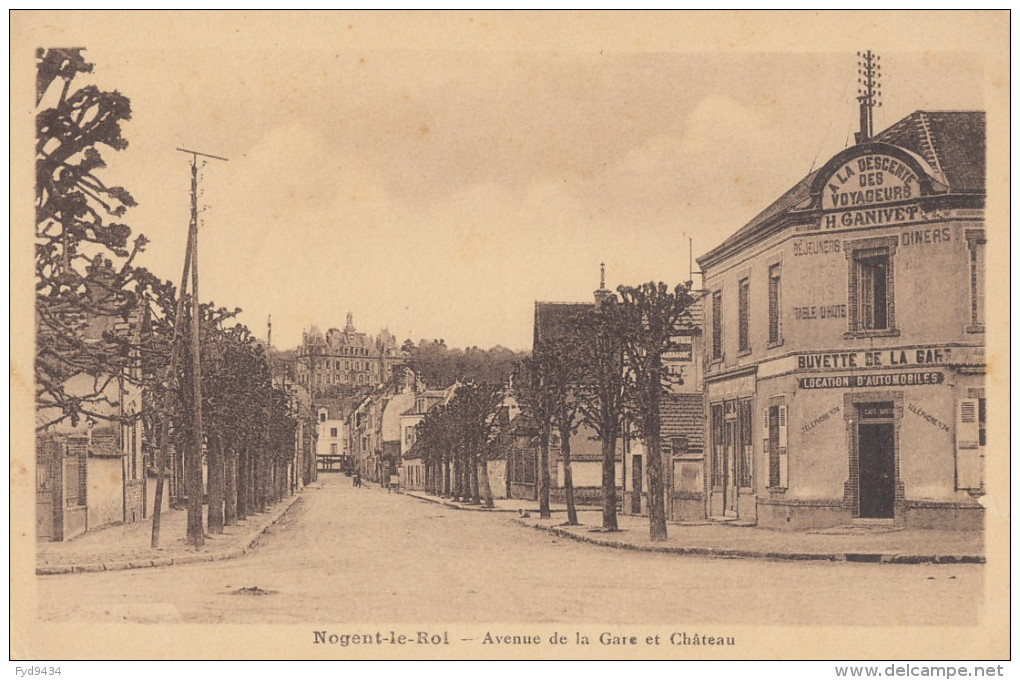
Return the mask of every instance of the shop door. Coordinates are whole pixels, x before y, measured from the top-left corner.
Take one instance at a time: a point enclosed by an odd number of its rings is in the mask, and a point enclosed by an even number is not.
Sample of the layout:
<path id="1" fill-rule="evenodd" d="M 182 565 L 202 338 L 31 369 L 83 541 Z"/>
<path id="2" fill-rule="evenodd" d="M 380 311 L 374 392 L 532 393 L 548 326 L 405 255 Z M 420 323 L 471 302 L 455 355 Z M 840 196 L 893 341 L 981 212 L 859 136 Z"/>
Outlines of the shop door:
<path id="1" fill-rule="evenodd" d="M 736 432 L 736 420 L 728 417 L 724 425 L 724 455 L 723 478 L 723 511 L 725 516 L 735 516 L 737 511 L 737 493 L 735 469 L 737 441 Z"/>
<path id="2" fill-rule="evenodd" d="M 858 425 L 859 469 L 860 476 L 859 495 L 860 501 L 859 516 L 863 518 L 892 518 L 894 514 L 895 484 L 894 437 L 894 423 L 865 423 Z"/>
<path id="3" fill-rule="evenodd" d="M 632 514 L 641 514 L 641 504 L 643 489 L 642 455 L 633 455 L 632 460 Z"/>

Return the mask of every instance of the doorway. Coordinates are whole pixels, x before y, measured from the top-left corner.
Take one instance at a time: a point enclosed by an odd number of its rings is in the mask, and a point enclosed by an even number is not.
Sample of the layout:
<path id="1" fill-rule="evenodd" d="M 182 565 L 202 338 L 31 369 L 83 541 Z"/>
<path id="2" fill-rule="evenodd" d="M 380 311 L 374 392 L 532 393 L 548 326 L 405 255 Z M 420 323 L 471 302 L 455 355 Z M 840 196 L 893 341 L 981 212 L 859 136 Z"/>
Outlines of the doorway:
<path id="1" fill-rule="evenodd" d="M 723 478 L 723 516 L 735 516 L 737 512 L 737 493 L 735 469 L 737 437 L 736 433 L 737 423 L 735 417 L 728 414 L 724 425 L 724 457 Z"/>
<path id="2" fill-rule="evenodd" d="M 858 427 L 859 495 L 859 518 L 894 518 L 894 511 L 896 481 L 895 458 L 895 427 L 893 422 L 875 422 L 863 418 Z M 862 416 L 866 415 L 862 407 Z"/>
<path id="3" fill-rule="evenodd" d="M 632 513 L 637 515 L 641 514 L 641 509 L 643 489 L 643 480 L 642 459 L 642 455 L 633 455 L 632 458 Z"/>

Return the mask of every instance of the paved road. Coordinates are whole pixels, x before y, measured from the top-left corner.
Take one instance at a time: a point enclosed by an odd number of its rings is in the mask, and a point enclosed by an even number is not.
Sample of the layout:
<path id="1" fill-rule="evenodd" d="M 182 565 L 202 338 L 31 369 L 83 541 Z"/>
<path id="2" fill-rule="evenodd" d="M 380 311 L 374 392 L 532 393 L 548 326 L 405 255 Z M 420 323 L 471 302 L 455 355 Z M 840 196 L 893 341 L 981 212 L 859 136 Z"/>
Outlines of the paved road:
<path id="1" fill-rule="evenodd" d="M 460 511 L 372 488 L 354 489 L 346 476 L 320 476 L 321 487 L 305 490 L 303 499 L 263 538 L 259 549 L 239 560 L 120 572 L 39 577 L 40 616 L 48 620 L 229 622 L 234 623 L 422 622 L 453 623 L 508 622 L 799 624 L 965 624 L 977 622 L 983 590 L 983 567 L 976 565 L 939 566 L 777 562 L 680 557 L 603 548 L 577 543 L 518 525 L 506 515 Z M 238 589 L 256 587 L 271 594 L 237 594 Z"/>

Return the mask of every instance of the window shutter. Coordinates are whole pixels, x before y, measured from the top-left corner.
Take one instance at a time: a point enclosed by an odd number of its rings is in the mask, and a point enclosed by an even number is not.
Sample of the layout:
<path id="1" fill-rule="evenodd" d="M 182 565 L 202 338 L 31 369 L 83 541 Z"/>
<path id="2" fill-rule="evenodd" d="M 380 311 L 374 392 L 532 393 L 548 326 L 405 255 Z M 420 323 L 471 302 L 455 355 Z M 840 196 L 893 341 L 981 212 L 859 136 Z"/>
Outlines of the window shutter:
<path id="1" fill-rule="evenodd" d="M 778 440 L 779 487 L 784 488 L 788 488 L 788 462 L 787 409 L 787 405 L 779 405 L 777 410 L 778 416 L 778 429 L 779 433 Z"/>
<path id="2" fill-rule="evenodd" d="M 767 406 L 763 410 L 763 436 L 766 440 L 768 438 L 769 428 L 769 410 Z"/>
<path id="3" fill-rule="evenodd" d="M 956 481 L 958 489 L 978 490 L 982 487 L 983 465 L 983 450 L 979 444 L 978 399 L 960 399 L 958 403 L 956 425 Z"/>

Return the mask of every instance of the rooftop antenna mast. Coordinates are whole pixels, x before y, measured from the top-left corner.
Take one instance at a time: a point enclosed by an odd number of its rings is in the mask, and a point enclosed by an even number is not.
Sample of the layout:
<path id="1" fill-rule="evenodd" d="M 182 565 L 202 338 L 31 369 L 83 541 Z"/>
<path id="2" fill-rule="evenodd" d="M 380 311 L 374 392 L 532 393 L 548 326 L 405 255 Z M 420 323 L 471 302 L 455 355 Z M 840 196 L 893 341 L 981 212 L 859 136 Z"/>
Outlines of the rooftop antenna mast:
<path id="1" fill-rule="evenodd" d="M 860 117 L 860 131 L 855 134 L 855 144 L 861 144 L 870 140 L 873 135 L 874 119 L 873 109 L 877 106 L 881 107 L 881 73 L 880 56 L 868 50 L 864 52 L 857 52 L 858 62 L 858 97 Z"/>

